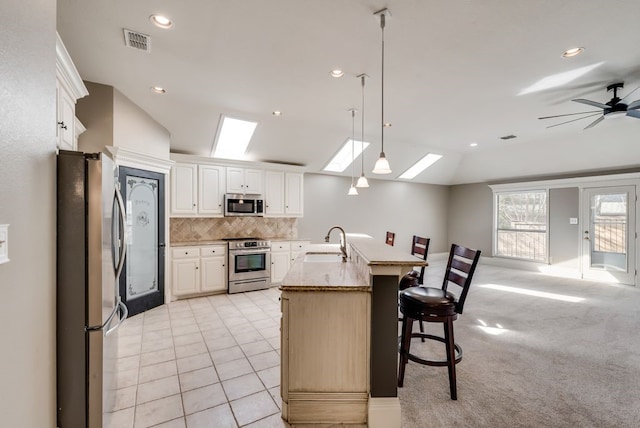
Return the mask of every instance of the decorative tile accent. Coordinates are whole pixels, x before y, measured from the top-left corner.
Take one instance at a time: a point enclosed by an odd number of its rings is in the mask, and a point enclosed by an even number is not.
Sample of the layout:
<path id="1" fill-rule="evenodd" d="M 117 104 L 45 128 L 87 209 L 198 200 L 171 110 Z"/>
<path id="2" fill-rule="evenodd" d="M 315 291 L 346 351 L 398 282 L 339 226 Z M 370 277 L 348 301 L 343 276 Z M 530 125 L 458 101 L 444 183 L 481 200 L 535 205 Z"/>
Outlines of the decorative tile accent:
<path id="1" fill-rule="evenodd" d="M 297 218 L 275 218 L 253 217 L 225 217 L 221 218 L 170 218 L 170 237 L 172 243 L 200 241 L 212 241 L 227 238 L 235 238 L 256 237 L 268 239 L 276 239 L 293 240 L 298 238 L 297 223 Z"/>

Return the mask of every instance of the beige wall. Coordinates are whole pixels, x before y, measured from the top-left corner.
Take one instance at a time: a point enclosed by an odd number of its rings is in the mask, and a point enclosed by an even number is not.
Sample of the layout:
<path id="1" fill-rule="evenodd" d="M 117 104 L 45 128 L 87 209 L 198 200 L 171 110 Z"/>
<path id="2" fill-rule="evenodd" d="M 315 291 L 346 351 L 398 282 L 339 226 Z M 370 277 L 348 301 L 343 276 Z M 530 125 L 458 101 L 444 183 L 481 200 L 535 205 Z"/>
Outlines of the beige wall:
<path id="1" fill-rule="evenodd" d="M 314 242 L 321 242 L 330 227 L 337 224 L 343 226 L 347 232 L 367 233 L 384 243 L 386 230 L 396 233 L 396 247 L 410 251 L 412 235 L 419 235 L 431 238 L 430 253 L 447 252 L 449 246 L 447 238 L 447 208 L 449 193 L 449 186 L 377 180 L 369 178 L 371 187 L 367 189 L 359 189 L 360 194 L 356 196 L 346 196 L 351 182 L 351 178 L 317 174 L 305 174 L 304 183 L 304 217 L 298 220 L 298 235 L 300 239 L 308 239 Z M 332 237 L 332 242 L 338 242 L 337 235 Z"/>
<path id="2" fill-rule="evenodd" d="M 481 250 L 483 256 L 488 257 L 492 256 L 493 194 L 487 183 L 477 183 L 451 186 L 449 195 L 448 208 L 448 238 L 449 242 Z"/>
<path id="3" fill-rule="evenodd" d="M 111 86 L 84 81 L 90 95 L 79 100 L 76 107 L 76 115 L 87 129 L 79 138 L 78 150 L 89 152 L 102 151 L 106 145 L 127 149 L 139 153 L 163 159 L 169 159 L 170 147 L 170 135 L 168 131 L 119 91 Z"/>
<path id="4" fill-rule="evenodd" d="M 55 427 L 55 152 L 56 145 L 55 136 L 55 42 L 56 0 L 3 0 L 0 4 L 0 91 L 2 98 L 0 110 L 0 224 L 10 223 L 10 262 L 0 266 L 0 339 L 2 350 L 0 354 L 0 423 L 3 427 L 42 428 Z"/>

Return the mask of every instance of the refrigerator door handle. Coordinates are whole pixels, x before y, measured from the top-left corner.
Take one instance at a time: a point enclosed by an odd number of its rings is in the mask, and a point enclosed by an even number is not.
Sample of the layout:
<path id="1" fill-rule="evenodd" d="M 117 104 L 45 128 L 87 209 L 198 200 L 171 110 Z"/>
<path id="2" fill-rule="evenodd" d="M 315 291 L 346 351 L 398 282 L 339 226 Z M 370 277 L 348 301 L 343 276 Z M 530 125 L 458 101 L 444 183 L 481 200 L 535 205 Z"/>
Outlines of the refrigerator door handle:
<path id="1" fill-rule="evenodd" d="M 112 316 L 107 322 L 105 336 L 109 335 L 118 328 L 119 328 L 122 323 L 128 318 L 128 309 L 124 303 L 118 298 L 118 304 L 114 311 L 114 315 L 120 308 L 122 311 L 122 316 L 118 316 L 118 323 L 112 327 L 110 324 L 114 318 Z"/>
<path id="2" fill-rule="evenodd" d="M 117 258 L 114 250 L 114 266 L 116 282 L 117 283 L 123 268 L 125 259 L 127 246 L 126 241 L 126 216 L 124 204 L 120 191 L 116 184 L 114 195 L 114 202 L 117 204 L 118 208 L 120 224 L 122 225 L 122 230 L 120 244 L 118 247 L 118 256 Z M 116 227 L 115 220 L 112 224 L 112 229 Z M 117 239 L 120 239 L 119 235 Z"/>
<path id="3" fill-rule="evenodd" d="M 85 328 L 85 331 L 97 331 L 107 329 L 107 328 L 110 324 L 117 313 L 119 307 L 117 304 L 105 322 L 101 325 L 89 326 Z M 120 301 L 117 302 L 120 303 Z"/>

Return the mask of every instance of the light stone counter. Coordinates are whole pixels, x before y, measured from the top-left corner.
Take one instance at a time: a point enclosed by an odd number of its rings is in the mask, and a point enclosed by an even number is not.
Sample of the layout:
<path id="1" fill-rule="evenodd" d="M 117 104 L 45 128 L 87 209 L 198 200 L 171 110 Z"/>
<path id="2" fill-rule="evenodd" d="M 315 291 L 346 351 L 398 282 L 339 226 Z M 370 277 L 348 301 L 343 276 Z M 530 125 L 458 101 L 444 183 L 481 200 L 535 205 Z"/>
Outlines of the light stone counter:
<path id="1" fill-rule="evenodd" d="M 214 240 L 212 241 L 195 241 L 175 242 L 171 242 L 170 247 L 177 247 L 196 246 L 219 245 L 226 245 L 228 241 L 218 240 Z"/>

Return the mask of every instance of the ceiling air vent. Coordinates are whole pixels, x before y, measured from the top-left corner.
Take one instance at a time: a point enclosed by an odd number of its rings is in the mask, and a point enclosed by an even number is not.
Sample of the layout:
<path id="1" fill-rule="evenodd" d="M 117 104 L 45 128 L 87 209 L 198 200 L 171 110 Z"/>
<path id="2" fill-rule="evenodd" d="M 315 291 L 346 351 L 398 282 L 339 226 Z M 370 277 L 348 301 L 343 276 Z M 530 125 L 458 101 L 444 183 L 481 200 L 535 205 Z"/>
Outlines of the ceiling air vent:
<path id="1" fill-rule="evenodd" d="M 150 36 L 141 33 L 126 29 L 123 29 L 124 33 L 125 42 L 126 46 L 147 52 L 150 52 L 151 39 Z"/>
<path id="2" fill-rule="evenodd" d="M 501 140 L 508 140 L 516 138 L 516 136 L 512 134 L 508 135 L 507 135 L 499 138 L 503 139 Z"/>

